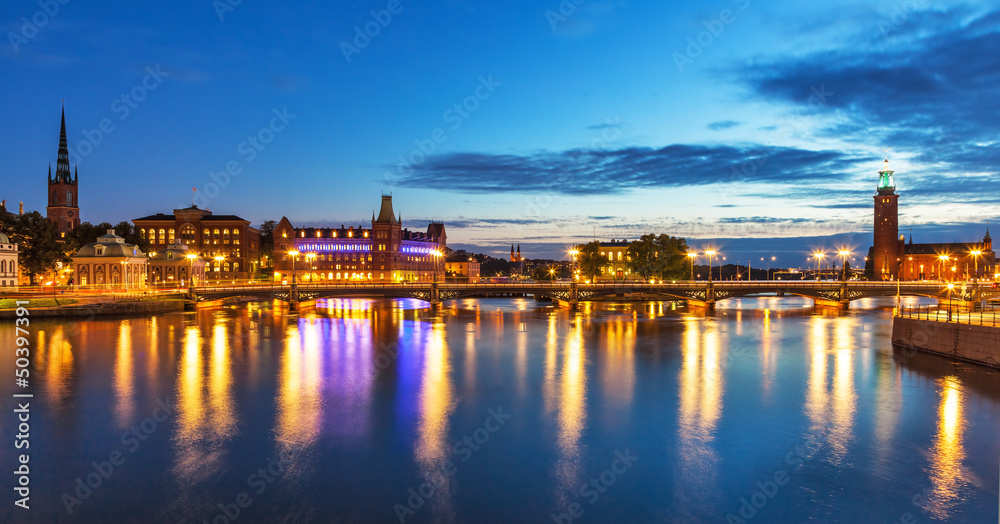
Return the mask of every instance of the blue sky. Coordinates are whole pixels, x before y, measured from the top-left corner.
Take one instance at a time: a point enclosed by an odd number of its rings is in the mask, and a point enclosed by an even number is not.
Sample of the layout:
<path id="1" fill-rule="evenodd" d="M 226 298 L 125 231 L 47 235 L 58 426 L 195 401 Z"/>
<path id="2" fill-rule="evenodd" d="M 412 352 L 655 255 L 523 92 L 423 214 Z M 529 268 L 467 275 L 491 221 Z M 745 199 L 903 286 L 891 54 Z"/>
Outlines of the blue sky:
<path id="1" fill-rule="evenodd" d="M 730 0 L 703 3 L 598 1 L 293 2 L 219 0 L 162 4 L 126 4 L 11 0 L 0 6 L 0 64 L 5 78 L 0 140 L 5 199 L 42 210 L 47 164 L 55 161 L 60 104 L 65 98 L 71 149 L 80 166 L 82 218 L 92 222 L 129 219 L 190 204 L 194 186 L 214 212 L 238 214 L 256 223 L 286 215 L 296 224 L 350 224 L 368 221 L 381 192 L 391 192 L 408 228 L 423 229 L 429 219 L 446 221 L 450 244 L 501 255 L 514 241 L 531 257 L 558 257 L 574 242 L 664 232 L 689 238 L 694 246 L 718 245 L 733 261 L 777 254 L 785 265 L 804 265 L 807 251 L 849 243 L 860 254 L 870 245 L 871 204 L 884 147 L 889 149 L 901 197 L 901 230 L 921 241 L 967 241 L 981 237 L 985 221 L 997 218 L 1000 7 L 997 3 L 875 2 L 769 2 Z M 209 186 L 228 166 L 234 173 L 217 195 Z"/>

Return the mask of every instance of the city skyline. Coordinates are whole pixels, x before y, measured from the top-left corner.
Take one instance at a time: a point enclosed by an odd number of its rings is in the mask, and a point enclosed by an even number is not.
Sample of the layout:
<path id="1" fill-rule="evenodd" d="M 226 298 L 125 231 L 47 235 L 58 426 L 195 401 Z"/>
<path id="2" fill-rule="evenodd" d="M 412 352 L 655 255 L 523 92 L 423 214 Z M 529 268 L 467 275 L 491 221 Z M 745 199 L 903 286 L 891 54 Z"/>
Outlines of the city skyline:
<path id="1" fill-rule="evenodd" d="M 286 8 L 239 4 L 230 10 L 201 5 L 163 13 L 144 5 L 126 13 L 99 6 L 86 16 L 67 3 L 31 36 L 20 20 L 41 9 L 33 3 L 3 8 L 7 41 L 0 55 L 12 73 L 9 118 L 0 128 L 7 169 L 16 174 L 3 198 L 37 211 L 45 208 L 40 174 L 55 157 L 59 104 L 65 99 L 72 162 L 82 167 L 79 199 L 83 221 L 115 223 L 190 204 L 194 186 L 203 199 L 214 181 L 230 180 L 206 206 L 216 212 L 237 213 L 256 223 L 286 215 L 293 221 L 332 226 L 365 219 L 376 193 L 394 194 L 405 221 L 448 223 L 451 245 L 502 257 L 511 241 L 521 243 L 528 258 L 563 258 L 567 247 L 589 239 L 634 238 L 648 231 L 686 237 L 694 248 L 712 245 L 730 253 L 730 262 L 777 254 L 780 265 L 803 266 L 809 251 L 848 245 L 862 258 L 870 243 L 871 201 L 884 148 L 889 147 L 900 193 L 900 231 L 925 242 L 977 240 L 991 219 L 997 146 L 990 114 L 998 37 L 995 6 L 949 6 L 917 1 L 866 8 L 850 1 L 783 14 L 780 8 L 736 0 L 694 10 L 675 4 L 637 7 L 613 2 L 584 2 L 560 13 L 560 5 L 500 8 L 467 2 L 430 6 L 368 2 L 347 9 L 317 6 Z M 103 188 L 125 184 L 138 196 L 111 208 L 96 209 Z M 260 38 L 248 39 L 243 32 L 272 17 L 274 26 Z M 414 56 L 433 52 L 449 67 L 438 70 Z M 650 38 L 658 23 L 670 25 L 671 38 Z M 509 34 L 488 27 L 494 17 L 504 17 Z M 193 25 L 195 37 L 177 37 L 180 24 Z M 770 34 L 778 26 L 786 30 L 781 40 Z M 400 157 L 413 167 L 399 171 Z"/>

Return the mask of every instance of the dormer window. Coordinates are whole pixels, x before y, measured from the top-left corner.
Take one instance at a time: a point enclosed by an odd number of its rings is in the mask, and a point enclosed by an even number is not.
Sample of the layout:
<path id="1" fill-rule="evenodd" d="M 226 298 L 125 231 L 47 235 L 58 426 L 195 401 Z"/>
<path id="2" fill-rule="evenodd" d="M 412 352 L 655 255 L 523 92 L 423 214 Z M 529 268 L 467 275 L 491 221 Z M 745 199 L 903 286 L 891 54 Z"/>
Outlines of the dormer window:
<path id="1" fill-rule="evenodd" d="M 104 254 L 104 247 L 102 246 L 97 246 L 96 249 L 96 255 L 99 256 L 103 256 Z"/>

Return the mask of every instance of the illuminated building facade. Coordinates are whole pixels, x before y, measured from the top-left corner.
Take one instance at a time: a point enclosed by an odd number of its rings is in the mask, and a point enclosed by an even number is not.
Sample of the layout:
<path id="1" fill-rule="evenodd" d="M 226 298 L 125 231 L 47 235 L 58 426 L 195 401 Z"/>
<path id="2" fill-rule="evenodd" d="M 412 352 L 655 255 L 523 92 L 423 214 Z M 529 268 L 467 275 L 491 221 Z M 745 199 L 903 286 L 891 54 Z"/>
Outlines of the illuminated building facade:
<path id="1" fill-rule="evenodd" d="M 17 288 L 18 284 L 18 263 L 19 249 L 18 245 L 12 242 L 4 233 L 0 232 L 0 287 L 7 288 Z"/>
<path id="2" fill-rule="evenodd" d="M 608 258 L 607 263 L 602 269 L 602 273 L 597 280 L 618 280 L 630 278 L 631 272 L 628 266 L 630 258 L 627 252 L 629 242 L 626 240 L 615 240 L 613 239 L 609 242 L 601 242 L 600 252 L 600 256 Z"/>
<path id="3" fill-rule="evenodd" d="M 394 214 L 391 196 L 383 195 L 378 217 L 373 213 L 370 229 L 362 225 L 336 228 L 294 227 L 286 217 L 282 217 L 274 230 L 275 270 L 274 280 L 291 282 L 294 271 L 300 282 L 338 283 L 353 282 L 377 282 L 386 283 L 441 280 L 445 271 L 445 264 L 442 258 L 446 250 L 446 236 L 444 223 L 431 223 L 425 232 L 414 232 L 402 228 L 401 216 Z"/>
<path id="4" fill-rule="evenodd" d="M 125 243 L 123 238 L 116 235 L 113 229 L 109 229 L 106 235 L 98 237 L 97 242 L 82 246 L 72 257 L 74 280 L 74 286 L 107 286 L 111 288 L 141 289 L 146 287 L 148 266 L 146 254 L 142 252 L 134 245 Z"/>
<path id="5" fill-rule="evenodd" d="M 177 242 L 187 246 L 207 262 L 206 271 L 208 280 L 242 280 L 255 278 L 259 270 L 260 244 L 260 235 L 257 229 L 250 227 L 250 222 L 236 215 L 213 215 L 211 211 L 192 206 L 184 209 L 175 209 L 173 214 L 157 214 L 132 220 L 133 224 L 139 229 L 140 237 L 150 242 L 150 251 L 154 253 L 166 250 Z"/>
<path id="6" fill-rule="evenodd" d="M 463 254 L 454 254 L 445 260 L 445 269 L 446 275 L 449 279 L 454 278 L 465 280 L 471 283 L 475 283 L 480 281 L 481 264 L 475 258 L 467 256 Z"/>
<path id="7" fill-rule="evenodd" d="M 206 280 L 206 261 L 194 254 L 188 245 L 178 242 L 166 248 L 150 254 L 148 261 L 148 283 L 152 285 L 172 283 L 182 285 L 189 283 L 194 279 L 193 285 L 202 285 Z M 195 256 L 188 258 L 189 253 Z"/>

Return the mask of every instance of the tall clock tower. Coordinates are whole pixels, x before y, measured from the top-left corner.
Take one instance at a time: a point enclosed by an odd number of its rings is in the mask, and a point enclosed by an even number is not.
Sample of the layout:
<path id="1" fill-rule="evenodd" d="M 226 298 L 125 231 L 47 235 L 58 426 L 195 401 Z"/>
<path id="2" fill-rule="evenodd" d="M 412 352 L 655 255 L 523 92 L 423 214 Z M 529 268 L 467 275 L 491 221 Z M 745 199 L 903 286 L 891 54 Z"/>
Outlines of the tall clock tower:
<path id="1" fill-rule="evenodd" d="M 895 280 L 898 275 L 902 255 L 898 233 L 898 196 L 895 192 L 895 187 L 893 177 L 894 172 L 890 167 L 887 157 L 880 173 L 877 195 L 874 196 L 874 223 L 873 256 L 873 276 L 875 280 Z"/>
<path id="2" fill-rule="evenodd" d="M 73 229 L 80 224 L 78 196 L 78 174 L 71 173 L 69 159 L 64 108 L 62 114 L 60 135 L 55 176 L 53 177 L 51 166 L 49 166 L 48 181 L 48 192 L 47 219 L 53 224 L 61 239 Z"/>

